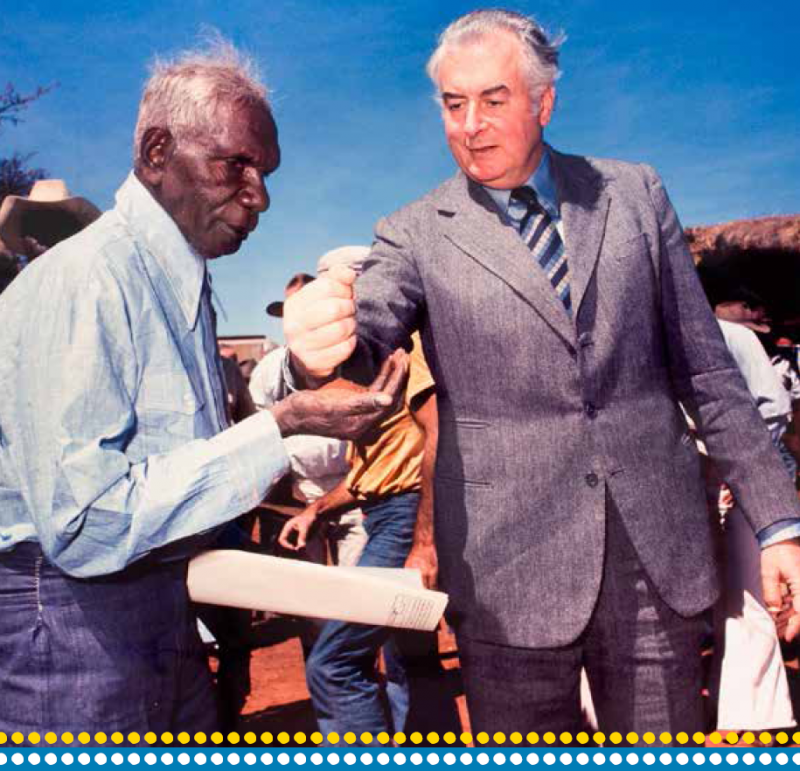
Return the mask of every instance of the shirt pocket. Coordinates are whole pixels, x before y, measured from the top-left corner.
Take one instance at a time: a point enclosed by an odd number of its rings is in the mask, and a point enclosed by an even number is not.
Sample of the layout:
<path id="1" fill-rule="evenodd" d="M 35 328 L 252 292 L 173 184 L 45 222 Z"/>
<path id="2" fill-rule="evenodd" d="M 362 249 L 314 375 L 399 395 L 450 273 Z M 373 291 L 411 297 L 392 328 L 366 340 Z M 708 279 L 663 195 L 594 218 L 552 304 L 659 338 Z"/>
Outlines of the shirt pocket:
<path id="1" fill-rule="evenodd" d="M 143 378 L 137 400 L 137 433 L 140 439 L 146 440 L 150 452 L 173 448 L 180 443 L 211 434 L 210 427 L 204 419 L 205 399 L 194 388 L 187 374 L 181 370 L 161 370 L 154 372 L 148 372 Z"/>

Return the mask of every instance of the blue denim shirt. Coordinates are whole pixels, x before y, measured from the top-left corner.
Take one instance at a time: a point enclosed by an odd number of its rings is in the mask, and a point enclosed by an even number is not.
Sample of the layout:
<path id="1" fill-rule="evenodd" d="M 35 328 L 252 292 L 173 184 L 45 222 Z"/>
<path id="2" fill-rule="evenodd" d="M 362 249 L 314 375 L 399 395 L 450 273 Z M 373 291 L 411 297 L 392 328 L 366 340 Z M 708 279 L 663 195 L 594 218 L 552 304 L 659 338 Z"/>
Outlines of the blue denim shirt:
<path id="1" fill-rule="evenodd" d="M 264 411 L 228 429 L 204 260 L 194 253 L 175 224 L 132 173 L 117 193 L 116 207 L 76 236 L 58 245 L 23 271 L 0 298 L 0 553 L 24 541 L 39 541 L 48 559 L 73 576 L 93 576 L 113 572 L 158 548 L 217 527 L 257 504 L 274 482 L 288 470 L 288 460 L 275 420 Z"/>

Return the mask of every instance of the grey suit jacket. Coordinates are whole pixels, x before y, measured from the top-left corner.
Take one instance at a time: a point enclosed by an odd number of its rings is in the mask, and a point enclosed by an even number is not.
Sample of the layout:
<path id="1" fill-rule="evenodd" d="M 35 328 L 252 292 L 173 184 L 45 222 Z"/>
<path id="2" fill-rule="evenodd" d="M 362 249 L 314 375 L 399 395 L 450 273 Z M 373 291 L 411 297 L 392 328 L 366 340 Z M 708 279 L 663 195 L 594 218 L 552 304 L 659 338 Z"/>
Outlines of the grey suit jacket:
<path id="1" fill-rule="evenodd" d="M 460 173 L 439 188 L 377 224 L 375 247 L 356 286 L 361 354 L 380 359 L 420 327 L 426 356 L 436 381 L 440 419 L 435 526 L 441 581 L 464 635 L 516 646 L 545 647 L 568 644 L 586 627 L 598 594 L 605 554 L 605 526 L 609 496 L 618 509 L 645 568 L 662 598 L 679 614 L 696 614 L 716 599 L 716 569 L 699 459 L 679 406 L 680 401 L 695 418 L 711 452 L 756 531 L 782 518 L 800 516 L 796 495 L 726 346 L 698 281 L 677 217 L 656 173 L 649 167 L 552 153 L 562 215 L 574 310 L 571 320 L 514 228 L 505 224 L 487 193 Z"/>

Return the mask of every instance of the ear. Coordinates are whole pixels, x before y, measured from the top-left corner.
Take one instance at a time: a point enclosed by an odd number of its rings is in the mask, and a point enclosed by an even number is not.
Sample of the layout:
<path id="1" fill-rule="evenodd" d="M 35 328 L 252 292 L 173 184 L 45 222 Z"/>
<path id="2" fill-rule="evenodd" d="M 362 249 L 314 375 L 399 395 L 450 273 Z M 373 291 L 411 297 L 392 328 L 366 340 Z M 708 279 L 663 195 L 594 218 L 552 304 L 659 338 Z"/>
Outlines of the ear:
<path id="1" fill-rule="evenodd" d="M 147 129 L 142 137 L 139 158 L 138 171 L 144 182 L 152 186 L 158 186 L 162 179 L 168 163 L 175 149 L 175 140 L 169 129 L 158 127 L 152 127 Z"/>
<path id="2" fill-rule="evenodd" d="M 551 119 L 554 110 L 556 93 L 554 85 L 550 85 L 543 91 L 540 101 L 538 120 L 541 127 L 547 126 Z"/>

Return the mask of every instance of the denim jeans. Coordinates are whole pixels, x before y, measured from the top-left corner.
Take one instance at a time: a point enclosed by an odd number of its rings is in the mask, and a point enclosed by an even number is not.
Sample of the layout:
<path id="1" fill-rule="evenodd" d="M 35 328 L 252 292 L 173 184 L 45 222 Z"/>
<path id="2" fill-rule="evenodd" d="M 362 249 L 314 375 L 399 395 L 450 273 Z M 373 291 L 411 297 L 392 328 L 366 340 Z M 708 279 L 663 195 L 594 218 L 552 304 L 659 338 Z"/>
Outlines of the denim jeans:
<path id="1" fill-rule="evenodd" d="M 402 731 L 409 707 L 408 685 L 405 671 L 393 638 L 392 630 L 386 627 L 330 621 L 323 628 L 306 663 L 307 681 L 320 730 L 326 738 L 331 731 L 342 735 L 352 730 L 359 738 L 363 732 L 370 732 L 374 738 L 379 732 Z M 363 507 L 368 540 L 359 560 L 358 566 L 403 568 L 411 546 L 419 499 L 419 493 L 406 493 Z M 386 697 L 389 702 L 388 714 L 377 678 L 376 655 L 383 645 L 387 679 Z"/>
<path id="2" fill-rule="evenodd" d="M 186 560 L 161 565 L 148 557 L 118 574 L 87 580 L 71 578 L 46 561 L 38 544 L 24 542 L 0 558 L 0 732 L 56 732 L 61 743 L 61 734 L 87 732 L 92 736 L 101 731 L 110 736 L 114 731 L 145 733 L 213 731 L 217 728 L 216 709 L 210 673 L 186 590 Z"/>

